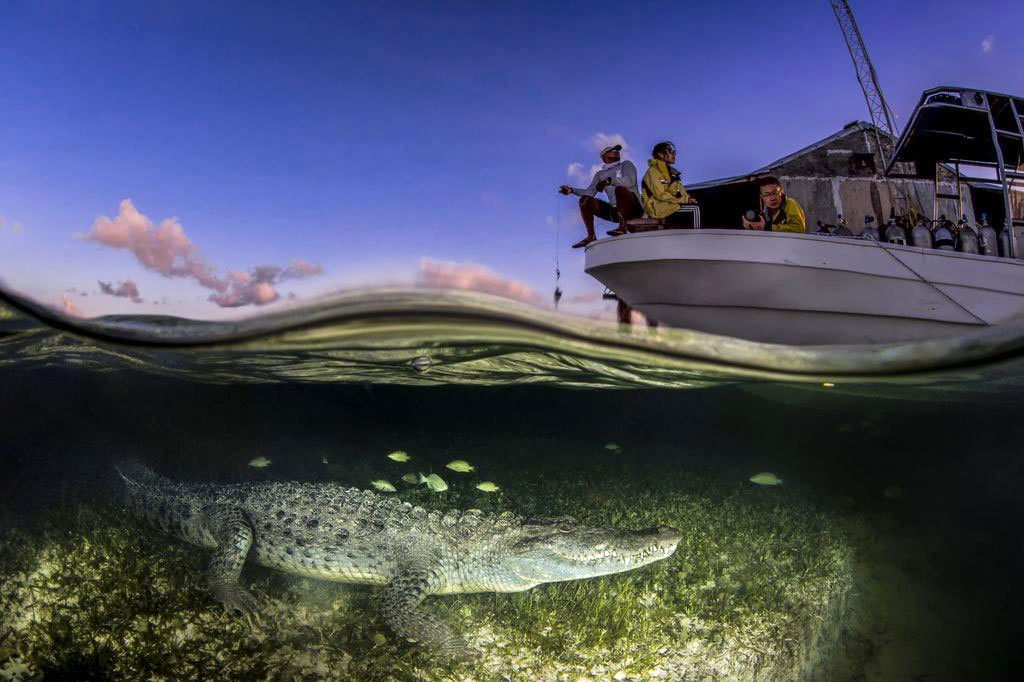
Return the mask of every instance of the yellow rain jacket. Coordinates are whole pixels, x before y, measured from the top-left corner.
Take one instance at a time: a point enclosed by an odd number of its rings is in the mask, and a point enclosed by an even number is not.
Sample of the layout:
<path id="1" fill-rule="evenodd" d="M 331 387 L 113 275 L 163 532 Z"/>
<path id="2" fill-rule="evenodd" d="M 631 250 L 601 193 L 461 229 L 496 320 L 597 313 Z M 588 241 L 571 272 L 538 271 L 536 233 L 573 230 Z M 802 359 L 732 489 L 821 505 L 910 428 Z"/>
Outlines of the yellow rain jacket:
<path id="1" fill-rule="evenodd" d="M 668 165 L 660 159 L 648 159 L 649 167 L 643 178 L 642 185 L 642 196 L 644 209 L 648 217 L 658 219 L 664 218 L 677 211 L 680 205 L 696 203 L 688 193 L 680 181 L 671 179 Z"/>
<path id="2" fill-rule="evenodd" d="M 806 221 L 804 213 L 800 205 L 793 199 L 784 195 L 785 200 L 778 211 L 773 214 L 766 210 L 766 230 L 782 232 L 806 233 Z"/>

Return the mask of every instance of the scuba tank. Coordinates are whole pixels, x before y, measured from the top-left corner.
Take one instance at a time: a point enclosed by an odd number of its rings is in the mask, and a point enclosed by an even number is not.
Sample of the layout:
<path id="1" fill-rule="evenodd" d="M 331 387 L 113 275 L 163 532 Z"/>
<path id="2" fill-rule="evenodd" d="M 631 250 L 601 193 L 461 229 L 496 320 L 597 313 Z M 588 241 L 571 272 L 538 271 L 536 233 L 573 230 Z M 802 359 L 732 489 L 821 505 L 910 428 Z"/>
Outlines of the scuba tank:
<path id="1" fill-rule="evenodd" d="M 833 236 L 846 237 L 852 237 L 854 236 L 848 227 L 846 219 L 841 214 L 836 217 L 838 223 L 832 231 Z"/>
<path id="2" fill-rule="evenodd" d="M 906 229 L 898 224 L 894 215 L 892 215 L 888 223 L 885 227 L 885 238 L 889 243 L 894 244 L 906 245 L 908 241 Z"/>
<path id="3" fill-rule="evenodd" d="M 933 241 L 935 249 L 950 251 L 955 251 L 956 241 L 953 224 L 947 220 L 945 215 L 943 214 L 934 228 L 933 233 Z"/>
<path id="4" fill-rule="evenodd" d="M 869 214 L 864 216 L 864 226 L 860 234 L 860 238 L 869 239 L 875 241 L 880 241 L 881 237 L 878 229 L 873 224 L 874 220 L 874 216 Z"/>
<path id="5" fill-rule="evenodd" d="M 914 246 L 924 248 L 933 248 L 932 233 L 927 224 L 924 216 L 919 216 L 918 220 L 911 233 L 911 242 Z"/>
<path id="6" fill-rule="evenodd" d="M 964 253 L 979 254 L 979 244 L 977 234 L 970 226 L 967 222 L 965 214 L 959 222 L 957 231 L 958 235 L 958 250 Z"/>
<path id="7" fill-rule="evenodd" d="M 987 215 L 983 212 L 981 218 L 981 223 L 978 228 L 978 233 L 979 253 L 983 255 L 992 256 L 999 256 L 999 237 L 995 229 L 988 224 Z"/>
<path id="8" fill-rule="evenodd" d="M 998 240 L 1000 255 L 1004 257 L 1011 257 L 1011 234 L 1004 221 L 1003 229 L 999 231 Z"/>

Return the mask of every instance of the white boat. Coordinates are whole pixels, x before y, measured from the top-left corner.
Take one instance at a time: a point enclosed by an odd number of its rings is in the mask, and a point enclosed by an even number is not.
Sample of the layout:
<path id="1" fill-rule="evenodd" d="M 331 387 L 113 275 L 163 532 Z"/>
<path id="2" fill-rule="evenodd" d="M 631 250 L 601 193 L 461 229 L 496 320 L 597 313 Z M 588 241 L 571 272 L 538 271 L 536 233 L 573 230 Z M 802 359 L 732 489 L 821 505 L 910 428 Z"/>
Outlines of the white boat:
<path id="1" fill-rule="evenodd" d="M 903 169 L 914 167 L 914 177 L 934 177 L 938 162 L 957 163 L 957 179 L 973 179 L 961 173 L 959 163 L 991 169 L 1003 190 L 1005 210 L 1005 258 L 935 249 L 827 234 L 800 234 L 729 229 L 675 229 L 633 233 L 591 243 L 586 250 L 585 271 L 646 316 L 668 325 L 765 342 L 802 345 L 882 343 L 948 337 L 1024 315 L 1024 222 L 1014 215 L 1015 204 L 1010 195 L 1013 180 L 1024 178 L 1024 167 L 1006 165 L 1003 158 L 1024 159 L 1024 99 L 976 90 L 943 87 L 925 91 L 891 157 L 886 173 L 894 177 L 909 176 Z"/>
<path id="2" fill-rule="evenodd" d="M 586 249 L 585 271 L 646 316 L 669 325 L 759 341 L 789 344 L 851 344 L 917 340 L 955 335 L 1024 314 L 1024 261 L 830 236 L 727 229 L 678 229 L 637 233 L 592 242 Z"/>

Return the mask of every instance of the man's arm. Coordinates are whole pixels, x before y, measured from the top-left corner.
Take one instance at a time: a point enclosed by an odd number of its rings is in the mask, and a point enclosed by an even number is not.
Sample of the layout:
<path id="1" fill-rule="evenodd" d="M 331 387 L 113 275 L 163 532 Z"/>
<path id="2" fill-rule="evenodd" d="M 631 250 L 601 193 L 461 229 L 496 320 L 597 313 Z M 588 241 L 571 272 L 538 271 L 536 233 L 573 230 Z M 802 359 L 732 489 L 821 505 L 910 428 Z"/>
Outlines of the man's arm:
<path id="1" fill-rule="evenodd" d="M 659 201 L 677 203 L 685 203 L 683 199 L 675 196 L 674 190 L 670 192 L 668 188 L 674 183 L 667 186 L 662 184 L 660 179 L 653 174 L 653 169 L 649 169 L 645 175 L 643 182 L 647 187 L 649 192 L 653 198 Z M 686 196 L 684 191 L 684 197 Z"/>
<path id="2" fill-rule="evenodd" d="M 572 194 L 579 196 L 587 196 L 592 197 L 596 195 L 597 191 L 597 186 L 601 178 L 601 171 L 595 174 L 590 185 L 586 188 L 570 188 Z"/>
<path id="3" fill-rule="evenodd" d="M 678 190 L 682 195 L 681 202 L 685 204 L 696 204 L 697 202 L 687 191 L 685 187 L 682 183 L 677 181 L 675 184 L 677 190 L 672 190 L 674 191 Z"/>

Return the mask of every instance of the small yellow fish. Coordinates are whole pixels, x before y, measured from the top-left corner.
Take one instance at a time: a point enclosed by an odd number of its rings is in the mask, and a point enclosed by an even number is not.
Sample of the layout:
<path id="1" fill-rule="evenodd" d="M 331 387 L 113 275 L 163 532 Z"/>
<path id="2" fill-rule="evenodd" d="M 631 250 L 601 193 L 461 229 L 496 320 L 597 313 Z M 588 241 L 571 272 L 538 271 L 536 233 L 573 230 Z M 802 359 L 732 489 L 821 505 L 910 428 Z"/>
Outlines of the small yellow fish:
<path id="1" fill-rule="evenodd" d="M 386 636 L 382 633 L 378 631 L 379 632 L 375 632 L 373 636 L 374 646 L 382 646 L 386 644 L 387 640 Z"/>
<path id="2" fill-rule="evenodd" d="M 474 486 L 479 490 L 490 493 L 497 492 L 501 488 L 496 484 L 490 481 L 486 481 Z"/>
<path id="3" fill-rule="evenodd" d="M 263 468 L 268 466 L 272 463 L 271 460 L 263 456 L 259 456 L 249 461 L 248 466 L 256 468 Z"/>
<path id="4" fill-rule="evenodd" d="M 424 476 L 421 472 L 419 475 L 419 482 L 425 484 L 431 490 L 435 492 L 442 492 L 448 489 L 447 483 L 440 477 L 436 474 L 431 474 L 428 476 Z"/>
<path id="5" fill-rule="evenodd" d="M 393 461 L 400 462 L 408 462 L 410 459 L 409 455 L 404 451 L 393 451 L 386 456 Z"/>
<path id="6" fill-rule="evenodd" d="M 759 485 L 772 486 L 783 484 L 783 481 L 773 473 L 769 472 L 760 472 L 749 478 L 749 480 L 754 483 Z"/>
<path id="7" fill-rule="evenodd" d="M 474 471 L 474 467 L 464 460 L 453 460 L 446 465 L 447 468 L 454 471 L 464 473 Z"/>
<path id="8" fill-rule="evenodd" d="M 617 443 L 611 442 L 603 446 L 608 450 L 612 452 L 616 452 L 621 450 L 621 447 Z"/>
<path id="9" fill-rule="evenodd" d="M 389 482 L 382 479 L 371 481 L 371 483 L 376 489 L 387 492 L 395 492 L 396 488 Z"/>
<path id="10" fill-rule="evenodd" d="M 416 474 L 412 473 L 407 473 L 401 477 L 401 480 L 412 485 L 417 485 L 418 481 Z"/>

